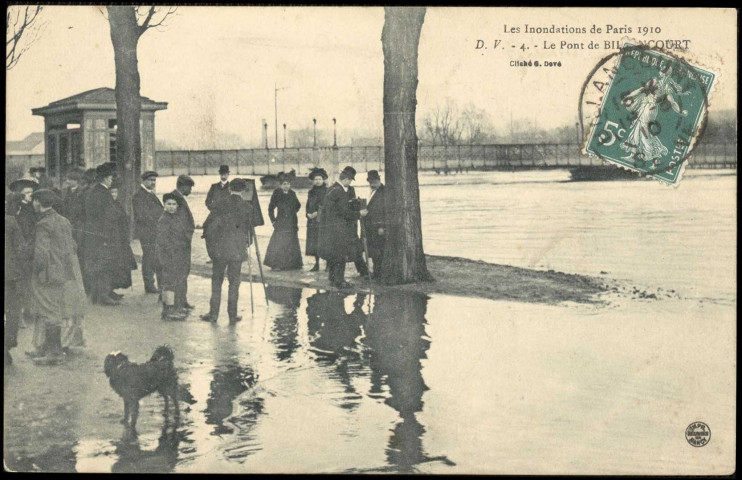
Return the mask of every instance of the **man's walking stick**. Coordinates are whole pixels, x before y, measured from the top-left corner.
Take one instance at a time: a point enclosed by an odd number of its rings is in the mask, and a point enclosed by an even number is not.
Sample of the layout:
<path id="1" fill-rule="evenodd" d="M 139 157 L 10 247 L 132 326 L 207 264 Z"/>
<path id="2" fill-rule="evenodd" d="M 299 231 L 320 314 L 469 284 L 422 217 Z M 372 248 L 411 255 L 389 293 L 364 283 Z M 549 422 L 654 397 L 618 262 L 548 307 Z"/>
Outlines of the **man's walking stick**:
<path id="1" fill-rule="evenodd" d="M 257 261 L 258 261 L 258 265 L 261 278 L 261 283 L 263 284 L 265 297 L 266 297 L 266 304 L 268 307 L 269 303 L 268 298 L 267 289 L 264 278 L 262 267 L 262 262 L 256 233 L 255 232 L 254 225 L 250 221 L 250 228 L 253 239 L 255 245 Z"/>
<path id="2" fill-rule="evenodd" d="M 254 314 L 254 310 L 253 289 L 253 282 L 251 264 L 250 246 L 248 243 L 247 250 L 248 273 L 249 274 L 250 282 L 250 290 L 251 310 L 251 314 Z"/>
<path id="3" fill-rule="evenodd" d="M 372 283 L 370 270 L 369 265 L 370 258 L 369 253 L 367 239 L 365 224 L 365 218 L 362 217 L 360 220 L 361 226 L 361 231 L 362 243 L 366 257 L 367 270 L 369 285 Z M 363 201 L 362 205 L 365 209 L 365 201 Z M 374 265 L 374 269 L 376 269 L 376 265 Z"/>

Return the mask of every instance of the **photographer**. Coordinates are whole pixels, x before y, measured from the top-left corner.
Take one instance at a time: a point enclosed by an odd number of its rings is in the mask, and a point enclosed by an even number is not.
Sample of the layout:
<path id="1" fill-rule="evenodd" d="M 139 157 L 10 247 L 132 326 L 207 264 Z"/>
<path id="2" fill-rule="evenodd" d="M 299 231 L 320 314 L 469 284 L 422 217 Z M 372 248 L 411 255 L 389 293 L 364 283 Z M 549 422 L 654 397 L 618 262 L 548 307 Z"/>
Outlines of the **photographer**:
<path id="1" fill-rule="evenodd" d="M 361 204 L 357 201 L 354 189 L 350 185 L 355 178 L 356 170 L 347 165 L 342 171 L 337 182 L 331 186 L 325 198 L 322 215 L 320 219 L 320 256 L 328 262 L 330 283 L 337 288 L 347 288 L 352 285 L 344 280 L 345 264 L 350 261 L 355 262 L 359 275 L 367 275 L 368 271 L 362 256 L 362 246 L 357 232 L 358 226 L 357 222 L 361 215 Z"/>

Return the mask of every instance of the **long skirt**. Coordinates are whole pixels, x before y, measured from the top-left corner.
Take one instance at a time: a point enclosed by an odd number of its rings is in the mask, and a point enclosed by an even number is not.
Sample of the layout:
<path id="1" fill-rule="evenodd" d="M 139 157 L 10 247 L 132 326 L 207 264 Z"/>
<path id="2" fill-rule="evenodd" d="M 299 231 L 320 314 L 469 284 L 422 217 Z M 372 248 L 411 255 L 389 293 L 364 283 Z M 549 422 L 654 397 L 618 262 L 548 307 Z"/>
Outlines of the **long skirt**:
<path id="1" fill-rule="evenodd" d="M 320 232 L 320 224 L 318 220 L 308 219 L 307 224 L 307 231 L 306 242 L 305 255 L 310 256 L 319 256 L 319 248 L 318 248 Z"/>
<path id="2" fill-rule="evenodd" d="M 301 269 L 303 265 L 302 255 L 298 238 L 298 232 L 295 230 L 283 230 L 275 229 L 268 245 L 263 263 L 267 266 L 274 270 L 292 270 Z"/>

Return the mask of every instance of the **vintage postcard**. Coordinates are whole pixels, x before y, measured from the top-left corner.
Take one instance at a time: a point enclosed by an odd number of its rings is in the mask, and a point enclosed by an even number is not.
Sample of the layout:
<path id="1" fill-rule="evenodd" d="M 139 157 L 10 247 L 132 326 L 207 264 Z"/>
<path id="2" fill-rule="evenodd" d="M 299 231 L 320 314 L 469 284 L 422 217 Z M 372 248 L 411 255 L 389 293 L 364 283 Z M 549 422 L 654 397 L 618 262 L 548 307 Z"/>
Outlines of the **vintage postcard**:
<path id="1" fill-rule="evenodd" d="M 11 5 L 6 10 L 5 327 L 3 461 L 8 472 L 653 475 L 728 475 L 736 473 L 737 234 L 737 10 L 714 8 L 627 8 Z"/>

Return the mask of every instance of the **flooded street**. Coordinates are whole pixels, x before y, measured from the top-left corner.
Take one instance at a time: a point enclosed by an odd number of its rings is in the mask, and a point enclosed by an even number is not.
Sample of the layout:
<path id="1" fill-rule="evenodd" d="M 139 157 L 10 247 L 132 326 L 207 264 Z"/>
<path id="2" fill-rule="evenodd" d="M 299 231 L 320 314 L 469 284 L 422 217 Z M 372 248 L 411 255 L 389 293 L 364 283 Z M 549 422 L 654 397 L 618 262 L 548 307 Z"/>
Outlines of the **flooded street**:
<path id="1" fill-rule="evenodd" d="M 720 474 L 734 471 L 736 408 L 736 176 L 690 176 L 675 191 L 652 182 L 604 182 L 582 183 L 528 181 L 530 173 L 510 182 L 486 173 L 490 181 L 462 186 L 428 184 L 421 189 L 426 251 L 527 267 L 621 278 L 679 291 L 680 298 L 653 300 L 618 299 L 601 305 L 569 303 L 550 305 L 388 291 L 377 296 L 269 286 L 267 307 L 262 287 L 254 285 L 255 314 L 250 313 L 250 283 L 240 286 L 240 323 L 229 325 L 225 314 L 216 325 L 197 320 L 209 308 L 210 280 L 192 274 L 189 280 L 189 301 L 197 307 L 186 322 L 162 322 L 156 295 L 143 295 L 140 272 L 134 272 L 134 285 L 118 308 L 90 306 L 84 323 L 88 347 L 59 367 L 36 367 L 21 353 L 30 347 L 31 329 L 21 329 L 15 363 L 4 375 L 4 456 L 8 469 L 27 471 L 248 473 L 263 472 L 473 473 Z M 163 400 L 156 394 L 141 400 L 137 439 L 126 435 L 122 425 L 123 403 L 110 387 L 103 371 L 103 359 L 110 351 L 123 351 L 132 361 L 145 362 L 163 342 L 172 346 L 182 388 L 181 422 L 174 435 L 164 429 Z M 695 420 L 709 424 L 714 438 L 706 448 L 690 448 L 684 436 L 685 428 Z M 202 198 L 198 192 L 191 199 L 197 223 L 203 223 Z M 167 191 L 167 178 L 157 188 Z"/>

